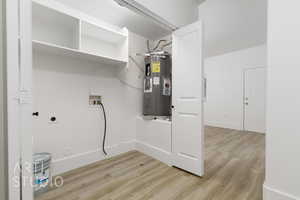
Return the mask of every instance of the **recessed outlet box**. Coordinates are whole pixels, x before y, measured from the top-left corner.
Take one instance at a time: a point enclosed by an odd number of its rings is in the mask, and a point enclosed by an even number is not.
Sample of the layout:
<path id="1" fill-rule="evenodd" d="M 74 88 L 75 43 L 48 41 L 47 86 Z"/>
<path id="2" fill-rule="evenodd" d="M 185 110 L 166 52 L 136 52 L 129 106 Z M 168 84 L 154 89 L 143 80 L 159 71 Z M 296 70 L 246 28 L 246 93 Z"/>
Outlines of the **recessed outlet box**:
<path id="1" fill-rule="evenodd" d="M 89 98 L 89 105 L 92 106 L 97 106 L 101 104 L 102 102 L 102 96 L 96 95 L 90 95 Z"/>

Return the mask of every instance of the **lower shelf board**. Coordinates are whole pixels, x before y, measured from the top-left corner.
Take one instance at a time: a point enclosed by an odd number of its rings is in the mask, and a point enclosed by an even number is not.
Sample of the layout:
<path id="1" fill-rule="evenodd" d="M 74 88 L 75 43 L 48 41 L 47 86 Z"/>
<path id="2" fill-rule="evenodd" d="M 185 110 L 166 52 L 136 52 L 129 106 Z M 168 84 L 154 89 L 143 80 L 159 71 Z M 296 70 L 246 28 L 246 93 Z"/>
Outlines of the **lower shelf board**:
<path id="1" fill-rule="evenodd" d="M 53 44 L 45 42 L 34 40 L 32 41 L 33 49 L 34 51 L 41 52 L 45 52 L 57 55 L 72 57 L 79 59 L 81 59 L 98 62 L 104 64 L 116 66 L 126 66 L 127 62 L 127 61 L 111 58 L 104 56 L 88 53 L 80 50 L 68 48 Z"/>

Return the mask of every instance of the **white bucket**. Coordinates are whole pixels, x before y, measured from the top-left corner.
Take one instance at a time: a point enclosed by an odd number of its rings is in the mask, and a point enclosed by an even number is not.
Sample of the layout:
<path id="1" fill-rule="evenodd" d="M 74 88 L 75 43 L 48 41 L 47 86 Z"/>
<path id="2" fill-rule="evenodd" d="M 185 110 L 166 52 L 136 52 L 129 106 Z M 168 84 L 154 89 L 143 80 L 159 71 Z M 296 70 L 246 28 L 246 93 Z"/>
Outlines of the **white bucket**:
<path id="1" fill-rule="evenodd" d="M 51 182 L 51 175 L 50 171 L 51 161 L 51 154 L 47 153 L 38 153 L 33 155 L 33 170 L 34 174 L 33 181 L 34 191 L 35 195 L 46 192 L 48 189 Z"/>

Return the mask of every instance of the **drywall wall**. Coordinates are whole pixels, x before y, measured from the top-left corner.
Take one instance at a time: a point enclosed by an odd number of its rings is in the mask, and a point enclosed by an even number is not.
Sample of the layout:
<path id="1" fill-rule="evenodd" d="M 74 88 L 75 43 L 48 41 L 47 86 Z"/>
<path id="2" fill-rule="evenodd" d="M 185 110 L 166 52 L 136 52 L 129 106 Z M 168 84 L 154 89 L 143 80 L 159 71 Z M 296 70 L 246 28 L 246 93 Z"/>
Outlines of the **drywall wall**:
<path id="1" fill-rule="evenodd" d="M 243 128 L 243 69 L 249 68 L 266 67 L 267 65 L 266 45 L 252 47 L 254 48 L 245 49 L 214 57 L 206 58 L 205 61 L 205 75 L 207 78 L 207 99 L 205 103 L 205 124 L 212 126 L 236 129 L 241 131 Z"/>
<path id="2" fill-rule="evenodd" d="M 300 42 L 299 38 L 300 30 L 299 11 L 300 1 L 269 1 L 268 10 L 268 68 L 268 80 L 267 85 L 268 89 L 267 104 L 267 123 L 266 154 L 266 179 L 264 191 L 265 196 L 265 200 L 300 200 L 300 162 L 299 158 L 300 152 L 300 144 L 299 123 L 300 105 L 299 84 L 300 86 L 299 71 L 300 59 L 299 55 L 300 49 Z"/>
<path id="3" fill-rule="evenodd" d="M 136 144 L 136 149 L 159 160 L 170 165 L 171 163 L 170 157 L 172 149 L 171 144 L 172 139 L 171 132 L 171 121 L 162 119 L 154 120 L 148 120 L 142 117 L 137 117 L 137 123 Z"/>
<path id="4" fill-rule="evenodd" d="M 135 148 L 136 128 L 136 117 L 141 111 L 141 91 L 138 87 L 140 73 L 139 68 L 131 64 L 126 68 L 120 68 L 112 66 L 106 66 L 91 62 L 46 54 L 38 52 L 34 52 L 34 82 L 33 86 L 34 106 L 34 111 L 40 113 L 39 117 L 34 117 L 34 152 L 50 152 L 53 157 L 53 171 L 55 175 L 105 158 L 102 152 L 102 141 L 104 125 L 103 116 L 102 112 L 100 108 L 93 108 L 89 106 L 89 94 L 101 95 L 106 109 L 108 123 L 107 130 L 107 140 L 106 147 L 110 156 L 131 150 Z M 130 52 L 145 52 L 146 39 L 131 33 Z M 49 121 L 52 116 L 57 117 L 57 122 L 53 123 Z M 126 72 L 128 75 L 121 75 Z"/>
<path id="5" fill-rule="evenodd" d="M 7 139 L 5 135 L 4 120 L 4 107 L 5 102 L 4 97 L 5 99 L 4 90 L 4 77 L 5 69 L 4 71 L 5 64 L 4 60 L 5 54 L 4 55 L 5 50 L 4 41 L 4 30 L 5 32 L 4 25 L 4 5 L 4 0 L 0 0 L 0 8 L 1 12 L 0 17 L 0 199 L 6 199 L 7 187 L 6 189 L 7 183 L 6 169 L 7 167 L 7 157 L 6 153 L 7 153 L 6 147 Z"/>
<path id="6" fill-rule="evenodd" d="M 207 0 L 199 5 L 199 19 L 204 20 L 205 44 L 205 57 L 209 57 L 219 55 L 238 50 L 256 46 L 266 43 L 267 27 L 267 0 L 216 0 Z"/>

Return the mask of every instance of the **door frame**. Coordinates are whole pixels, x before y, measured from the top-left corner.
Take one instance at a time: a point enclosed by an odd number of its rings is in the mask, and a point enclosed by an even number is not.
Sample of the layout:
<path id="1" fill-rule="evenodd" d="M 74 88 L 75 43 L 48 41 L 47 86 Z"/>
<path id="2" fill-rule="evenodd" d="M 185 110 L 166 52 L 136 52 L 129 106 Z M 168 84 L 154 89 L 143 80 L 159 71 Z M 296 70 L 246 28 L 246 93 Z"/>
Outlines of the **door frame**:
<path id="1" fill-rule="evenodd" d="M 6 36 L 5 40 L 6 44 L 6 94 L 7 108 L 6 112 L 7 118 L 6 122 L 7 126 L 8 172 L 8 200 L 21 200 L 19 199 L 33 200 L 32 176 L 32 151 L 33 147 L 32 140 L 31 122 L 32 106 L 31 90 L 32 72 L 32 39 L 31 26 L 32 22 L 31 15 L 31 0 L 5 0 L 5 16 Z M 20 177 L 21 175 L 23 177 L 22 182 L 26 181 L 25 184 L 21 184 Z M 22 168 L 19 166 L 22 162 Z"/>
<path id="2" fill-rule="evenodd" d="M 5 39 L 6 45 L 6 94 L 7 108 L 6 112 L 7 118 L 7 131 L 8 167 L 8 196 L 9 200 L 19 200 L 21 196 L 21 192 L 20 188 L 15 179 L 20 173 L 19 163 L 21 156 L 19 130 L 19 106 L 18 102 L 19 84 L 19 49 L 18 34 L 19 30 L 18 11 L 18 0 L 6 0 L 6 13 L 6 35 Z"/>
<path id="3" fill-rule="evenodd" d="M 245 108 L 247 106 L 245 106 L 246 88 L 246 79 L 245 75 L 248 70 L 263 69 L 265 69 L 266 71 L 266 78 L 267 80 L 267 67 L 247 67 L 243 69 L 242 73 L 243 85 L 243 89 L 242 104 L 243 108 L 242 117 L 242 123 L 243 131 L 247 131 L 245 129 L 245 113 L 246 115 Z"/>
<path id="4" fill-rule="evenodd" d="M 0 103 L 0 154 L 0 199 L 7 199 L 8 191 L 8 179 L 7 172 L 8 168 L 7 163 L 8 159 L 7 157 L 8 153 L 7 148 L 7 144 L 6 115 L 5 107 L 6 105 L 6 92 L 4 88 L 6 87 L 5 79 L 6 75 L 5 76 L 6 68 L 6 59 L 5 57 L 6 53 L 5 36 L 6 32 L 6 28 L 5 21 L 6 17 L 5 0 L 0 0 L 0 8 L 1 12 L 0 17 L 0 31 L 1 29 L 0 36 L 0 92 L 1 96 Z"/>

